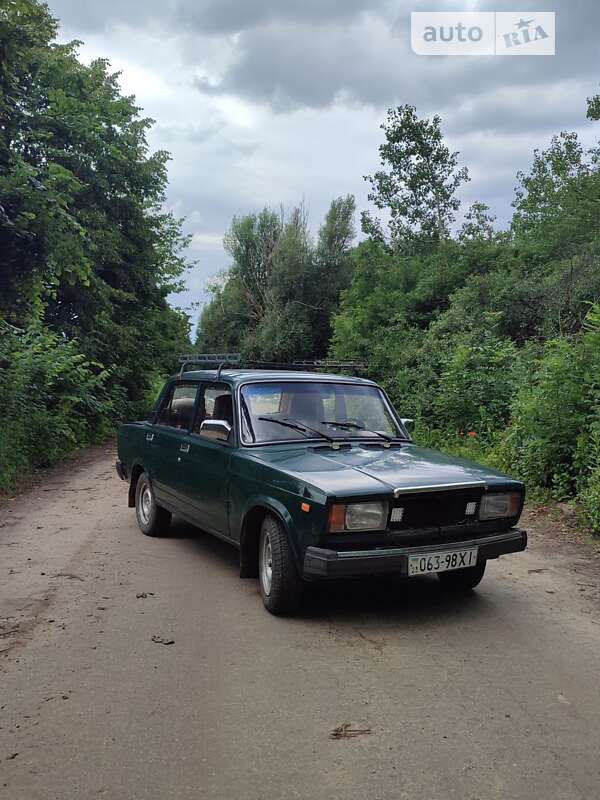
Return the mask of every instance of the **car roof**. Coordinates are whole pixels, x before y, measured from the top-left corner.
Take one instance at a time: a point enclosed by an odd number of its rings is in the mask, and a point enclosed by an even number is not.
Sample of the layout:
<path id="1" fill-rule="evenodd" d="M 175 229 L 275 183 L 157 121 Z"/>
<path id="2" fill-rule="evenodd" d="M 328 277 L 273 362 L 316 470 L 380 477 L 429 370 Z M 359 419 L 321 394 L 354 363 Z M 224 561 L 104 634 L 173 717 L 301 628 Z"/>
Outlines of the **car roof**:
<path id="1" fill-rule="evenodd" d="M 285 381 L 340 382 L 376 386 L 374 381 L 354 376 L 289 370 L 245 369 L 222 369 L 219 380 L 236 386 L 245 383 L 267 381 Z M 190 370 L 183 373 L 180 379 L 215 382 L 217 375 L 217 370 Z M 177 374 L 174 378 L 180 378 Z"/>

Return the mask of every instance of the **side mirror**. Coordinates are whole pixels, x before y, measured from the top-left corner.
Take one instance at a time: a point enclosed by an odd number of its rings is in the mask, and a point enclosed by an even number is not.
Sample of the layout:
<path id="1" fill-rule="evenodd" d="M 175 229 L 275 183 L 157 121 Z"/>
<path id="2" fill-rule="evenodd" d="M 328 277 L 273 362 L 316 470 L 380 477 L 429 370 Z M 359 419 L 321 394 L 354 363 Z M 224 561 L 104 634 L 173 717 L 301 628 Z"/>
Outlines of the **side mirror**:
<path id="1" fill-rule="evenodd" d="M 231 424 L 227 420 L 211 419 L 207 419 L 202 422 L 200 428 L 200 435 L 206 438 L 217 441 L 228 441 L 232 428 Z"/>
<path id="2" fill-rule="evenodd" d="M 410 418 L 401 418 L 401 421 L 403 425 L 410 435 L 411 434 L 412 434 L 415 426 L 414 419 Z"/>

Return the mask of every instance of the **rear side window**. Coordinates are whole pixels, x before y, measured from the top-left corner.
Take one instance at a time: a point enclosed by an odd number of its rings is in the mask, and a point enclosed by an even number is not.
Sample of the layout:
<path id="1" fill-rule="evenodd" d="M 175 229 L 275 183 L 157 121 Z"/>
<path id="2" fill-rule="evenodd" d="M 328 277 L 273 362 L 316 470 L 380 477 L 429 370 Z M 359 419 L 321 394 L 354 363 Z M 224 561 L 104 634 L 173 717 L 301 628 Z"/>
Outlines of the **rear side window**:
<path id="1" fill-rule="evenodd" d="M 156 421 L 156 424 L 184 430 L 188 430 L 192 423 L 195 404 L 198 391 L 198 384 L 192 383 L 186 384 L 175 384 L 167 394 L 165 398 Z"/>

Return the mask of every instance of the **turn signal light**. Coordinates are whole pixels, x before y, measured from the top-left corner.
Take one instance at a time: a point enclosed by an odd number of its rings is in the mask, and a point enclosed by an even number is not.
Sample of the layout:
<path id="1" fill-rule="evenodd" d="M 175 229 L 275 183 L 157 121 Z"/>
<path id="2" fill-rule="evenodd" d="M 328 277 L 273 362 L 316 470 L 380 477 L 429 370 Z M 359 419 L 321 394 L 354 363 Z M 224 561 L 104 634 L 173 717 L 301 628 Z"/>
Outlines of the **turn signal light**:
<path id="1" fill-rule="evenodd" d="M 346 505 L 337 504 L 330 507 L 329 518 L 329 531 L 334 532 L 341 532 L 345 530 L 345 523 Z"/>

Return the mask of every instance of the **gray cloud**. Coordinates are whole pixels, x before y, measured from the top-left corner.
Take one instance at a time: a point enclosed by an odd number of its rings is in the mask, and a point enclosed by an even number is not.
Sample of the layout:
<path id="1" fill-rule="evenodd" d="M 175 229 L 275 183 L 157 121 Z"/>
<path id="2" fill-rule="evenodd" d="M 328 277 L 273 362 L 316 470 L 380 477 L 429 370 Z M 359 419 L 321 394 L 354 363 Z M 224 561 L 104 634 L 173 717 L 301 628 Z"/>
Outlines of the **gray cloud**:
<path id="1" fill-rule="evenodd" d="M 222 37 L 222 47 L 233 52 L 229 63 L 215 76 L 201 68 L 196 87 L 209 94 L 229 94 L 265 103 L 282 112 L 302 107 L 324 108 L 341 99 L 379 107 L 405 101 L 445 106 L 449 98 L 455 99 L 482 94 L 498 86 L 523 87 L 589 75 L 598 55 L 597 32 L 600 28 L 600 4 L 593 0 L 555 0 L 551 8 L 557 12 L 557 55 L 553 58 L 423 58 L 412 53 L 409 46 L 410 11 L 426 8 L 456 8 L 455 2 L 431 4 L 430 0 L 352 0 L 101 0 L 51 0 L 51 10 L 67 23 L 69 30 L 87 32 L 108 31 L 121 24 L 132 28 L 132 38 L 149 30 L 180 39 L 189 67 L 206 66 L 203 56 L 208 36 L 214 45 Z M 465 6 L 482 10 L 513 10 L 513 0 L 489 0 Z"/>
<path id="2" fill-rule="evenodd" d="M 557 12 L 557 56 L 533 58 L 420 57 L 411 52 L 409 42 L 410 10 L 454 10 L 464 4 L 472 10 L 515 10 L 513 0 L 467 1 L 443 0 L 245 0 L 49 0 L 52 11 L 64 22 L 64 36 L 84 39 L 83 57 L 107 56 L 123 74 L 123 91 L 135 93 L 146 114 L 158 120 L 151 134 L 151 145 L 171 150 L 169 201 L 175 212 L 188 217 L 187 230 L 195 236 L 190 255 L 200 261 L 180 302 L 201 298 L 207 277 L 228 264 L 219 241 L 234 215 L 270 206 L 306 201 L 315 230 L 333 196 L 355 192 L 359 210 L 366 206 L 366 187 L 361 177 L 377 169 L 381 122 L 389 106 L 407 102 L 415 104 L 420 114 L 440 113 L 451 148 L 461 151 L 461 162 L 469 166 L 473 180 L 462 189 L 463 201 L 485 200 L 502 224 L 508 220 L 517 169 L 528 169 L 533 148 L 547 146 L 551 135 L 563 129 L 580 129 L 586 139 L 598 138 L 597 129 L 585 120 L 585 98 L 599 90 L 597 33 L 600 28 L 600 3 L 593 0 L 540 0 L 534 5 Z"/>
<path id="3" fill-rule="evenodd" d="M 402 84 L 400 49 L 397 42 L 390 46 L 389 31 L 380 21 L 368 19 L 347 27 L 323 26 L 315 28 L 306 24 L 274 24 L 243 32 L 238 39 L 235 58 L 218 83 L 199 78 L 197 85 L 199 89 L 214 94 L 231 94 L 267 104 L 277 111 L 288 111 L 301 107 L 326 108 L 345 96 L 351 103 L 356 100 L 376 105 L 386 102 L 392 86 L 396 93 Z"/>
<path id="4" fill-rule="evenodd" d="M 315 27 L 309 20 L 273 22 L 241 31 L 236 42 L 235 58 L 217 81 L 198 79 L 198 88 L 209 93 L 226 93 L 266 103 L 278 111 L 286 112 L 299 107 L 326 108 L 341 98 L 376 107 L 410 101 L 416 104 L 445 106 L 468 97 L 473 98 L 503 86 L 516 89 L 589 76 L 598 52 L 597 32 L 600 27 L 600 5 L 592 1 L 576 3 L 560 0 L 558 14 L 557 56 L 536 58 L 452 57 L 422 57 L 411 52 L 409 44 L 409 12 L 399 18 L 387 8 L 361 15 L 343 25 L 332 22 Z M 501 10 L 503 3 L 494 3 Z"/>
<path id="5" fill-rule="evenodd" d="M 377 0 L 287 0 L 276 2 L 272 0 L 204 0 L 204 2 L 188 2 L 178 0 L 176 14 L 182 24 L 190 24 L 196 29 L 206 33 L 231 33 L 254 28 L 262 24 L 269 24 L 275 21 L 288 21 L 316 25 L 326 23 L 343 24 L 363 12 L 381 5 Z"/>
<path id="6" fill-rule="evenodd" d="M 175 0 L 135 0 L 128 2 L 124 0 L 104 0 L 81 2 L 81 0 L 49 0 L 49 5 L 52 13 L 67 25 L 69 29 L 84 34 L 100 31 L 107 31 L 116 25 L 123 24 L 144 28 L 154 25 L 157 21 L 168 24 L 172 22 L 175 16 L 176 5 Z"/>
<path id="7" fill-rule="evenodd" d="M 294 21 L 314 24 L 329 23 L 342 24 L 364 11 L 371 10 L 383 4 L 378 0 L 280 0 L 276 3 L 272 0 L 129 0 L 103 0 L 83 2 L 79 0 L 54 0 L 51 4 L 52 11 L 61 19 L 68 18 L 71 25 L 87 32 L 109 29 L 116 24 L 134 24 L 142 27 L 159 23 L 171 30 L 191 29 L 202 34 L 229 34 L 277 21 Z"/>

